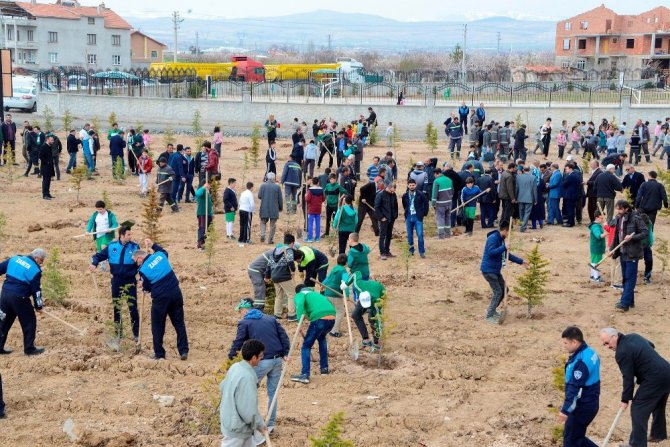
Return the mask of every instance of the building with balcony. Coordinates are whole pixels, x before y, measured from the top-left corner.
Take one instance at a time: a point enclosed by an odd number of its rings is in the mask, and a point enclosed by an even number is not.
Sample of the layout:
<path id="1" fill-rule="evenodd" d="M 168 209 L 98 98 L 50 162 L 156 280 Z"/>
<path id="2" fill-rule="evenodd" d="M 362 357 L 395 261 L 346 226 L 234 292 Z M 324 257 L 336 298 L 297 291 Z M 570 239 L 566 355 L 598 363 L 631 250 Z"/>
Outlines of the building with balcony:
<path id="1" fill-rule="evenodd" d="M 151 63 L 163 63 L 163 52 L 168 46 L 137 30 L 131 32 L 131 60 L 133 68 L 148 68 Z"/>
<path id="2" fill-rule="evenodd" d="M 628 78 L 637 76 L 637 80 L 649 72 L 660 72 L 666 75 L 670 72 L 670 8 L 660 6 L 637 15 L 620 15 L 601 4 L 601 6 L 557 23 L 555 45 L 556 65 L 568 69 L 579 71 L 591 71 L 610 72 L 617 76 L 622 70 Z"/>
<path id="3" fill-rule="evenodd" d="M 81 6 L 77 0 L 59 0 L 55 3 L 38 3 L 34 0 L 30 2 L 18 2 L 0 1 L 0 25 L 2 33 L 0 45 L 11 50 L 13 65 L 29 71 L 36 71 L 60 66 L 79 67 L 96 70 L 119 69 L 131 68 L 131 25 L 102 3 L 97 6 Z"/>

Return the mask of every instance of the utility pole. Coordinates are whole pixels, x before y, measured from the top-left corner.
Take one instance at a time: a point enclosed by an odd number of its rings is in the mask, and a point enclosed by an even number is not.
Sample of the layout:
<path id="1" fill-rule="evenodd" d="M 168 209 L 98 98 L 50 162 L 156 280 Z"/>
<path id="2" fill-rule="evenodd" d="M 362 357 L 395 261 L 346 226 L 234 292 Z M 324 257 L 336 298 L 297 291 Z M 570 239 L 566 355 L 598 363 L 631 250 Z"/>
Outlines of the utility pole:
<path id="1" fill-rule="evenodd" d="M 462 61 L 461 60 L 462 68 L 461 66 L 462 73 L 462 82 L 466 82 L 467 80 L 466 63 L 466 56 L 467 34 L 467 24 L 464 24 L 463 36 L 463 40 Z"/>
<path id="2" fill-rule="evenodd" d="M 175 11 L 172 13 L 172 17 L 174 36 L 173 62 L 177 63 L 178 43 L 178 30 L 180 25 L 184 20 L 180 15 L 179 11 Z"/>
<path id="3" fill-rule="evenodd" d="M 331 46 L 331 34 L 328 34 L 328 51 L 331 51 L 332 47 Z"/>
<path id="4" fill-rule="evenodd" d="M 500 47 L 501 37 L 501 33 L 499 32 L 497 32 L 497 53 L 500 53 Z"/>
<path id="5" fill-rule="evenodd" d="M 195 50 L 196 56 L 199 55 L 199 32 L 196 32 L 196 39 Z"/>

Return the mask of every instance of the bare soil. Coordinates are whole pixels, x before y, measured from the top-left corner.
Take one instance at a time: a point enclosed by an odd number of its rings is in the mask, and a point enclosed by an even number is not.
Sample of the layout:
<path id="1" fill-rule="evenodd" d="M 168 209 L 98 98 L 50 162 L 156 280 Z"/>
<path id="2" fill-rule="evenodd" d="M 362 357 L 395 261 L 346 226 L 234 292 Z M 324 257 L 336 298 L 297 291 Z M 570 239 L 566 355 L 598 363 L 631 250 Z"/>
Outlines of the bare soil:
<path id="1" fill-rule="evenodd" d="M 624 332 L 637 332 L 654 341 L 660 353 L 670 358 L 670 339 L 667 328 L 670 303 L 663 297 L 657 272 L 652 285 L 637 284 L 636 308 L 625 314 L 613 312 L 618 293 L 607 286 L 593 286 L 589 281 L 588 229 L 585 225 L 570 229 L 553 227 L 513 236 L 514 251 L 522 256 L 536 244 L 530 239 L 542 237 L 541 252 L 551 263 L 550 295 L 532 320 L 526 318 L 526 304 L 512 297 L 510 315 L 503 326 L 493 327 L 482 319 L 491 293 L 478 270 L 486 232 L 476 225 L 474 237 L 461 236 L 442 241 L 427 237 L 427 259 L 411 258 L 408 277 L 402 257 L 385 261 L 378 260 L 377 242 L 368 224 L 363 225 L 362 240 L 372 247 L 372 274 L 389 288 L 392 328 L 382 368 L 377 368 L 377 354 L 364 353 L 356 364 L 346 354 L 347 338 L 329 339 L 330 376 L 313 375 L 309 386 L 287 382 L 280 396 L 275 445 L 282 447 L 304 446 L 335 411 L 345 412 L 344 435 L 358 446 L 444 446 L 543 447 L 552 445 L 552 428 L 558 424 L 554 410 L 562 404 L 562 394 L 552 387 L 552 368 L 560 365 L 561 332 L 568 324 L 578 324 L 602 358 L 601 411 L 589 430 L 594 440 L 602 441 L 618 408 L 622 379 L 611 352 L 603 349 L 597 339 L 600 327 L 614 326 Z M 53 202 L 42 201 L 38 179 L 19 177 L 10 184 L 2 173 L 6 192 L 0 196 L 0 209 L 8 218 L 7 236 L 1 242 L 2 257 L 30 251 L 33 247 L 61 248 L 63 269 L 73 285 L 66 307 L 47 309 L 87 332 L 82 336 L 44 315 L 38 317 L 37 344 L 46 347 L 46 354 L 34 358 L 22 356 L 21 332 L 16 322 L 6 346 L 16 352 L 0 358 L 8 417 L 0 423 L 3 446 L 72 446 L 62 430 L 64 421 L 71 417 L 80 436 L 77 446 L 218 446 L 219 436 L 203 433 L 197 421 L 198 410 L 217 394 L 210 380 L 225 361 L 238 318 L 232 307 L 239 299 L 253 292 L 245 270 L 249 262 L 269 246 L 259 243 L 257 215 L 253 224 L 254 245 L 241 247 L 225 238 L 223 215 L 215 216 L 220 237 L 211 274 L 206 273 L 206 255 L 196 250 L 195 204 L 183 204 L 181 214 L 165 213 L 160 222 L 162 236 L 185 297 L 186 321 L 191 351 L 187 362 L 178 361 L 174 331 L 169 324 L 166 333 L 167 361 L 151 361 L 150 331 L 145 326 L 143 352 L 135 356 L 132 341 L 127 339 L 120 354 L 106 347 L 112 310 L 108 273 L 95 272 L 99 296 L 87 267 L 95 246 L 90 239 L 71 239 L 84 231 L 94 203 L 107 190 L 118 218 L 142 223 L 137 177 L 131 176 L 122 185 L 112 182 L 110 161 L 103 147 L 99 161 L 100 177 L 84 184 L 79 207 L 67 174 L 52 186 Z M 232 176 L 260 183 L 263 172 L 264 145 L 260 166 L 242 173 L 243 148 L 251 145 L 245 138 L 224 141 L 222 160 L 223 179 Z M 403 178 L 411 159 L 420 160 L 432 155 L 422 142 L 408 142 L 396 152 Z M 627 413 L 613 437 L 615 441 L 627 440 L 631 424 Z M 656 237 L 670 238 L 667 217 L 658 218 Z M 176 396 L 173 407 L 160 407 L 153 394 Z M 523 269 L 514 264 L 504 272 L 512 286 Z M 385 146 L 366 148 L 366 160 L 385 153 Z M 279 143 L 279 171 L 291 150 Z M 393 240 L 392 252 L 401 255 L 399 240 Z M 265 385 L 260 388 L 261 407 L 265 407 Z M 329 240 L 315 246 L 327 253 Z M 297 356 L 289 372 L 296 373 L 299 368 Z M 404 233 L 403 221 L 397 221 L 396 232 Z M 37 223 L 42 229 L 29 233 L 29 227 Z M 435 153 L 444 162 L 444 146 Z M 136 227 L 135 240 L 142 240 L 141 229 Z M 289 228 L 283 215 L 278 228 Z M 148 321 L 149 297 L 143 313 Z M 661 263 L 657 257 L 655 271 L 660 273 Z"/>

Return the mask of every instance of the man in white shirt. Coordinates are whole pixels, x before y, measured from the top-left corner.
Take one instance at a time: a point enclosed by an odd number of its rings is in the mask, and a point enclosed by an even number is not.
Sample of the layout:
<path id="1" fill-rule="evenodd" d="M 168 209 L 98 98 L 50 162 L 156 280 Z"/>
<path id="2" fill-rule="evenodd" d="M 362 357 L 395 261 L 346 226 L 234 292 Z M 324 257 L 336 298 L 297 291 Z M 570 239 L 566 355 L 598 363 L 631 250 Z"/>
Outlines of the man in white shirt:
<path id="1" fill-rule="evenodd" d="M 247 244 L 251 244 L 251 228 L 253 212 L 255 211 L 255 203 L 254 196 L 252 191 L 254 186 L 252 182 L 247 182 L 245 191 L 240 195 L 239 204 L 240 226 L 240 233 L 238 241 L 240 246 Z"/>
<path id="2" fill-rule="evenodd" d="M 394 130 L 392 122 L 389 122 L 389 125 L 385 133 L 385 135 L 387 142 L 387 147 L 389 147 L 389 148 L 393 146 L 393 130 Z"/>

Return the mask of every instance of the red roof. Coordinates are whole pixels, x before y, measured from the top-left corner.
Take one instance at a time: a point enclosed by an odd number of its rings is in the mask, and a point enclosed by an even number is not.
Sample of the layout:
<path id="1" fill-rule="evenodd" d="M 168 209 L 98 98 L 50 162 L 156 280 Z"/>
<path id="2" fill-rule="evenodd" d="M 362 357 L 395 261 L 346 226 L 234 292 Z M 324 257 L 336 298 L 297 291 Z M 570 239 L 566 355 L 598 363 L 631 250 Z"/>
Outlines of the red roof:
<path id="1" fill-rule="evenodd" d="M 77 20 L 83 17 L 92 17 L 103 18 L 105 27 L 115 29 L 131 29 L 132 26 L 112 10 L 104 7 L 84 6 L 65 6 L 58 4 L 46 4 L 22 2 L 16 2 L 16 5 L 22 8 L 35 17 L 54 18 Z"/>

